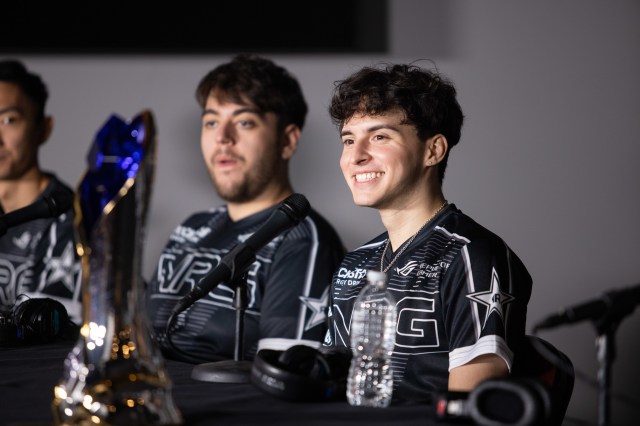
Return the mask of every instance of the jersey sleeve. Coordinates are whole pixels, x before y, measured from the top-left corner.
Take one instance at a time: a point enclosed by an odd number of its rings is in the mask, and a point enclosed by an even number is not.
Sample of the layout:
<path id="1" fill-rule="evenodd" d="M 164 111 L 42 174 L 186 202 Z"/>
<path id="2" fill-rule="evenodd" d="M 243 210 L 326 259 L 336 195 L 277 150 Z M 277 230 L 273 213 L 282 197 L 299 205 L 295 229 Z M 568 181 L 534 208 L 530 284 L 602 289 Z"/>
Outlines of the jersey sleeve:
<path id="1" fill-rule="evenodd" d="M 264 294 L 261 309 L 259 349 L 267 349 L 284 350 L 292 345 L 302 343 L 316 347 L 320 346 L 326 331 L 328 298 L 332 275 L 343 255 L 342 245 L 337 238 L 324 238 L 313 220 L 305 220 L 305 227 L 297 227 L 287 234 L 274 256 L 270 274 L 265 283 Z"/>
<path id="2" fill-rule="evenodd" d="M 68 212 L 51 221 L 49 226 L 44 229 L 34 253 L 33 265 L 34 271 L 34 287 L 25 294 L 32 298 L 52 298 L 63 304 L 71 320 L 77 324 L 81 324 L 81 271 L 80 260 L 76 253 L 72 214 Z"/>
<path id="3" fill-rule="evenodd" d="M 442 294 L 445 310 L 445 325 L 449 339 L 449 370 L 468 363 L 480 355 L 493 354 L 500 356 L 511 370 L 514 351 L 519 341 L 523 338 L 525 329 L 526 307 L 530 296 L 531 278 L 520 261 L 503 241 L 490 239 L 469 242 L 461 251 L 457 259 L 450 266 Z"/>

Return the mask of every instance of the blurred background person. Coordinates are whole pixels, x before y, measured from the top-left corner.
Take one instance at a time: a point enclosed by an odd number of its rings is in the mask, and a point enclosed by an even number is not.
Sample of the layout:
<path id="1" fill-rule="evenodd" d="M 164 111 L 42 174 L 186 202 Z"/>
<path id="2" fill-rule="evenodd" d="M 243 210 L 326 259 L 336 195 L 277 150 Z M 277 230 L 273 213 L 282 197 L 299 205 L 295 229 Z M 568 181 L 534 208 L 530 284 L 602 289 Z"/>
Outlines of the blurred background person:
<path id="1" fill-rule="evenodd" d="M 296 152 L 307 112 L 307 105 L 298 81 L 284 68 L 267 59 L 249 55 L 240 55 L 208 72 L 198 86 L 195 96 L 202 109 L 201 150 L 214 187 L 226 204 L 192 215 L 173 231 L 161 255 L 148 289 L 148 310 L 158 341 L 166 356 L 193 362 L 215 361 L 234 358 L 236 312 L 233 304 L 234 288 L 233 283 L 221 283 L 178 316 L 168 337 L 165 332 L 167 321 L 176 303 L 213 269 L 227 253 L 261 227 L 282 201 L 294 193 L 289 177 L 289 161 Z M 331 275 L 344 254 L 343 244 L 332 226 L 312 208 L 308 217 L 295 227 L 275 238 L 258 252 L 247 273 L 248 305 L 245 314 L 244 341 L 244 359 L 251 359 L 259 349 L 283 350 L 300 343 L 319 347 L 326 330 L 326 308 Z"/>
<path id="2" fill-rule="evenodd" d="M 79 260 L 75 251 L 72 201 L 74 192 L 52 172 L 43 170 L 39 162 L 39 150 L 51 135 L 53 127 L 53 117 L 46 115 L 45 108 L 49 91 L 40 76 L 29 71 L 19 60 L 2 60 L 0 64 L 0 214 L 4 215 L 45 200 L 70 201 L 58 204 L 57 208 L 65 210 L 55 217 L 39 218 L 8 227 L 5 234 L 0 236 L 0 305 L 6 310 L 31 298 L 50 298 L 62 303 L 71 319 L 77 324 L 81 324 L 81 288 Z M 59 207 L 63 204 L 68 204 L 68 209 Z"/>

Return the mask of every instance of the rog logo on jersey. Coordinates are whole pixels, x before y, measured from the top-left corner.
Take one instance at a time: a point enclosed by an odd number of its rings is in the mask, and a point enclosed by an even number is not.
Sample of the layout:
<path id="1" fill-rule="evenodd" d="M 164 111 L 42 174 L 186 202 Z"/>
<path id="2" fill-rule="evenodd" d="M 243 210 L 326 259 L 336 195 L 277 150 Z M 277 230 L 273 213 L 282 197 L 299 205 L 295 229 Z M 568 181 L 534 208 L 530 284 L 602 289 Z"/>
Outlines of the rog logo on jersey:
<path id="1" fill-rule="evenodd" d="M 416 261 L 409 261 L 408 263 L 401 268 L 400 267 L 396 267 L 395 269 L 397 273 L 404 276 L 408 276 L 418 264 L 418 262 Z"/>

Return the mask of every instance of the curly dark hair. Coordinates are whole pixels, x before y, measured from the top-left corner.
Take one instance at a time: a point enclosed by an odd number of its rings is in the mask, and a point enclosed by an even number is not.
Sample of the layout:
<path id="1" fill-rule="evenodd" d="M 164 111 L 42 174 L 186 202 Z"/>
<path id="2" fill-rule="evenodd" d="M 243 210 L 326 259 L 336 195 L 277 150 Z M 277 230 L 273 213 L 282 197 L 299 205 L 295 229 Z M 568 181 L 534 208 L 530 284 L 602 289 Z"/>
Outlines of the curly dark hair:
<path id="1" fill-rule="evenodd" d="M 46 102 L 48 98 L 48 91 L 46 86 L 39 75 L 29 72 L 23 63 L 17 60 L 10 59 L 0 61 L 0 81 L 17 85 L 27 96 L 32 102 L 35 107 L 36 115 L 36 119 L 44 119 Z"/>
<path id="2" fill-rule="evenodd" d="M 303 129 L 308 108 L 298 81 L 284 68 L 267 59 L 254 55 L 242 54 L 234 57 L 230 62 L 220 65 L 212 70 L 201 79 L 196 91 L 196 98 L 200 106 L 204 109 L 208 97 L 214 92 L 227 100 L 238 103 L 249 101 L 262 113 L 269 112 L 275 113 L 278 118 L 278 126 L 280 131 L 292 123 Z"/>
<path id="3" fill-rule="evenodd" d="M 443 181 L 450 149 L 459 142 L 464 118 L 461 108 L 456 98 L 457 93 L 453 83 L 438 73 L 410 64 L 383 64 L 379 67 L 365 67 L 343 80 L 336 82 L 329 109 L 329 113 L 334 124 L 341 129 L 345 122 L 355 114 L 380 115 L 396 110 L 401 110 L 406 115 L 403 123 L 415 126 L 420 140 L 426 140 L 439 133 L 446 137 L 449 149 L 439 165 L 439 180 Z"/>

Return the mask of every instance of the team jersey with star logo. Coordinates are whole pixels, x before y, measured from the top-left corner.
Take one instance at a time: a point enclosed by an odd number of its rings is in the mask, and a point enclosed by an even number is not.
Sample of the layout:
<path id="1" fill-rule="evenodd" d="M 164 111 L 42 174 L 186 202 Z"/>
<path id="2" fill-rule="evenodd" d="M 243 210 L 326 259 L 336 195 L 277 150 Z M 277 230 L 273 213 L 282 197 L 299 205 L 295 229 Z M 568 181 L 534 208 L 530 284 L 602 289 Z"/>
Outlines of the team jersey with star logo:
<path id="1" fill-rule="evenodd" d="M 208 211 L 194 214 L 174 230 L 159 259 L 155 274 L 150 281 L 147 290 L 147 307 L 156 340 L 167 357 L 192 362 L 207 362 L 234 358 L 236 335 L 236 310 L 234 306 L 235 285 L 223 282 L 176 317 L 168 337 L 166 333 L 167 321 L 177 303 L 204 277 L 212 271 L 229 251 L 247 239 L 265 223 L 276 207 L 268 209 L 236 222 L 231 221 L 225 205 Z M 309 215 L 296 226 L 276 237 L 256 253 L 256 259 L 248 269 L 246 277 L 247 293 L 247 307 L 244 313 L 244 360 L 251 360 L 259 349 L 284 350 L 290 346 L 302 343 L 319 348 L 327 328 L 326 315 L 331 277 L 345 252 L 342 242 L 331 225 L 312 209 Z"/>
<path id="2" fill-rule="evenodd" d="M 477 223 L 452 204 L 441 211 L 416 237 L 387 271 L 388 287 L 396 301 L 397 313 L 396 340 L 391 362 L 394 375 L 394 400 L 429 400 L 433 391 L 447 391 L 449 370 L 466 364 L 482 354 L 495 354 L 501 357 L 511 370 L 514 355 L 525 334 L 527 304 L 531 294 L 532 280 L 523 263 L 501 238 Z M 327 346 L 350 346 L 350 328 L 355 299 L 366 283 L 366 270 L 380 270 L 382 256 L 388 235 L 383 233 L 366 244 L 347 254 L 333 277 L 329 316 L 329 328 L 323 344 Z M 393 253 L 388 248 L 383 264 L 388 265 L 402 247 Z"/>
<path id="3" fill-rule="evenodd" d="M 75 242 L 73 218 L 73 209 L 71 208 L 56 218 L 45 218 L 32 220 L 9 228 L 4 236 L 0 236 L 0 304 L 5 311 L 13 307 L 16 301 L 23 302 L 29 298 L 49 298 L 57 300 L 64 305 L 71 320 L 76 324 L 82 324 L 81 307 L 81 268 L 79 259 L 75 251 Z M 46 173 L 49 178 L 49 183 L 38 200 L 49 196 L 54 192 L 65 190 L 72 194 L 72 190 L 52 173 Z M 0 215 L 4 213 L 0 207 Z"/>

